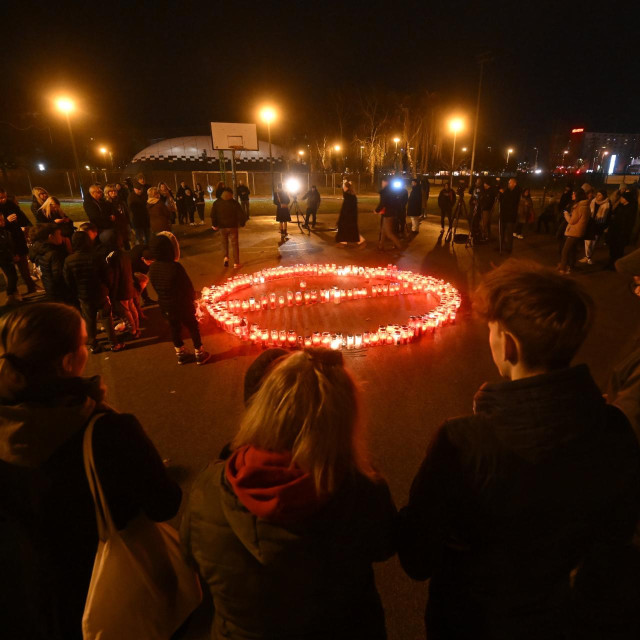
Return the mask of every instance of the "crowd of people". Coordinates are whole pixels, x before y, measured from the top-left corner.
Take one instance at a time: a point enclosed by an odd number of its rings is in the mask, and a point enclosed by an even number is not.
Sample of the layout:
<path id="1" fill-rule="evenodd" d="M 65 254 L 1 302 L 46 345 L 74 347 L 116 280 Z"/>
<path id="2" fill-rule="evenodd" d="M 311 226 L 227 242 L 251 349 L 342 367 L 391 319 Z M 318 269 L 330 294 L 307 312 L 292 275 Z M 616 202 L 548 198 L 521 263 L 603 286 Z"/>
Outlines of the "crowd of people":
<path id="1" fill-rule="evenodd" d="M 640 356 L 616 378 L 615 391 L 604 398 L 585 364 L 572 364 L 592 325 L 594 302 L 576 281 L 534 264 L 509 261 L 487 275 L 474 296 L 474 310 L 487 325 L 490 351 L 503 382 L 483 384 L 473 399 L 473 414 L 445 421 L 435 433 L 413 482 L 407 503 L 398 511 L 385 479 L 368 452 L 358 383 L 346 368 L 341 353 L 328 350 L 264 351 L 251 365 L 245 376 L 244 411 L 236 434 L 196 480 L 184 500 L 180 528 L 184 560 L 198 575 L 213 599 L 213 638 L 386 639 L 385 609 L 374 580 L 373 566 L 397 555 L 406 574 L 416 581 L 431 579 L 425 621 L 428 639 L 636 638 L 639 632 L 640 556 L 632 541 L 640 510 Z M 115 524 L 131 541 L 131 555 L 146 553 L 134 545 L 141 515 L 150 523 L 169 520 L 178 514 L 183 497 L 136 418 L 109 408 L 99 378 L 84 378 L 88 326 L 74 307 L 56 302 L 19 307 L 0 319 L 0 496 L 3 630 L 10 637 L 52 640 L 82 638 L 82 619 L 93 604 L 85 599 L 90 584 L 98 542 L 97 517 L 86 471 L 89 454 Z M 122 610 L 101 612 L 114 637 L 125 637 L 134 617 L 137 625 L 164 614 L 118 598 Z M 158 283 L 177 277 L 171 239 L 160 235 L 165 256 Z M 174 592 L 166 580 L 152 585 L 159 593 Z M 173 620 L 167 639 L 185 619 Z M 122 591 L 127 594 L 127 575 L 121 575 Z"/>

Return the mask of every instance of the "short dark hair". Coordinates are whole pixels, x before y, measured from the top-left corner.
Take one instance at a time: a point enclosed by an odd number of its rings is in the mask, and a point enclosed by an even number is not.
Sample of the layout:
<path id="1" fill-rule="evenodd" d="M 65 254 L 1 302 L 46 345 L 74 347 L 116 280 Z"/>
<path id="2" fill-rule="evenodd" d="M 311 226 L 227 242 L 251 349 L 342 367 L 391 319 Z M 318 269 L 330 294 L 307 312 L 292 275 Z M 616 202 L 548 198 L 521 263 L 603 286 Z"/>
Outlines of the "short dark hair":
<path id="1" fill-rule="evenodd" d="M 474 294 L 474 311 L 487 322 L 498 322 L 521 342 L 523 362 L 528 368 L 560 369 L 568 366 L 587 336 L 593 321 L 594 304 L 591 298 L 577 282 L 533 262 L 512 260 L 487 274 Z"/>
<path id="2" fill-rule="evenodd" d="M 74 252 L 78 251 L 82 251 L 91 249 L 93 245 L 92 241 L 88 233 L 84 231 L 77 231 L 73 234 L 71 242 L 72 248 Z"/>
<path id="3" fill-rule="evenodd" d="M 61 228 L 54 223 L 49 223 L 47 224 L 37 225 L 34 238 L 35 241 L 44 242 L 50 237 L 48 236 L 54 235 Z"/>

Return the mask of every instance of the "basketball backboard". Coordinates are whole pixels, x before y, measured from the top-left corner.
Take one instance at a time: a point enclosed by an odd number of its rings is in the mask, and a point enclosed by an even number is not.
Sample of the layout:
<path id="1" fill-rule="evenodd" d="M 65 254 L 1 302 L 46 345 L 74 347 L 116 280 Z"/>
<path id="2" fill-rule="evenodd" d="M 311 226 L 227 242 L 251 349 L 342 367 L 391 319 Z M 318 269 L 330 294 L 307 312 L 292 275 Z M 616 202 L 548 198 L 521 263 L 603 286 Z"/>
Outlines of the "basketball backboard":
<path id="1" fill-rule="evenodd" d="M 259 150 L 256 124 L 244 123 L 229 123 L 211 122 L 212 141 L 214 150 L 248 150 L 255 151 Z"/>

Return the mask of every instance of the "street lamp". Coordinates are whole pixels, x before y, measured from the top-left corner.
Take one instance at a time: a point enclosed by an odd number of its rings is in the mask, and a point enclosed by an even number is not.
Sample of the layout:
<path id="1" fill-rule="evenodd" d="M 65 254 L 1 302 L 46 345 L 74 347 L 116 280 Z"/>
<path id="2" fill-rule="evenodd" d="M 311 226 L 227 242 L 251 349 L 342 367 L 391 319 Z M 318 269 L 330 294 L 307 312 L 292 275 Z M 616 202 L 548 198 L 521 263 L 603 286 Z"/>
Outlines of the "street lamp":
<path id="1" fill-rule="evenodd" d="M 100 147 L 99 150 L 106 162 L 106 154 L 108 153 L 110 157 L 111 168 L 113 169 L 113 157 L 112 152 L 105 147 Z"/>
<path id="2" fill-rule="evenodd" d="M 535 162 L 534 169 L 538 170 L 538 157 L 539 149 L 536 147 L 534 147 L 534 149 L 536 153 L 535 158 Z"/>
<path id="3" fill-rule="evenodd" d="M 55 105 L 59 112 L 60 112 L 65 116 L 67 124 L 71 142 L 80 192 L 81 198 L 84 199 L 84 196 L 81 179 L 79 164 L 73 133 L 70 120 L 70 114 L 75 111 L 75 104 L 73 100 L 65 96 L 61 96 L 55 100 Z"/>
<path id="4" fill-rule="evenodd" d="M 398 137 L 394 137 L 393 140 L 395 144 L 395 151 L 397 155 L 398 149 L 398 143 L 400 142 L 400 138 Z"/>
<path id="5" fill-rule="evenodd" d="M 451 164 L 450 183 L 450 189 L 453 185 L 453 175 L 455 159 L 455 149 L 457 133 L 464 128 L 464 121 L 460 118 L 454 118 L 449 121 L 449 128 L 453 135 L 452 160 Z"/>
<path id="6" fill-rule="evenodd" d="M 508 165 L 510 157 L 510 156 L 513 152 L 514 151 L 513 148 L 508 148 L 507 151 L 506 167 L 508 170 Z"/>
<path id="7" fill-rule="evenodd" d="M 274 183 L 273 160 L 272 152 L 271 133 L 271 124 L 276 118 L 276 114 L 275 109 L 269 106 L 266 106 L 261 109 L 260 114 L 261 119 L 267 124 L 268 134 L 269 154 L 270 170 L 271 176 L 272 192 L 274 192 Z"/>
<path id="8" fill-rule="evenodd" d="M 467 147 L 462 147 L 462 152 L 467 152 L 468 148 L 467 150 Z"/>

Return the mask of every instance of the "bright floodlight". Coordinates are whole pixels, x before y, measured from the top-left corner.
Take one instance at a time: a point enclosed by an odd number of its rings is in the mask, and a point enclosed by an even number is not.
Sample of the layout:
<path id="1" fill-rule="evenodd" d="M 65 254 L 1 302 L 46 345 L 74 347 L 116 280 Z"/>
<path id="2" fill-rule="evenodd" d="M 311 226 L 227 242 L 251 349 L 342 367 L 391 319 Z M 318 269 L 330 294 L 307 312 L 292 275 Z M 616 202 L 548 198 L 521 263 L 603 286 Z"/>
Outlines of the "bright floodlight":
<path id="1" fill-rule="evenodd" d="M 464 152 L 468 151 L 467 150 L 467 147 L 463 147 L 462 150 Z"/>
<path id="2" fill-rule="evenodd" d="M 41 171 L 45 171 L 45 165 L 42 163 L 38 163 L 38 169 Z"/>
<path id="3" fill-rule="evenodd" d="M 398 137 L 394 137 L 393 140 L 395 144 L 396 142 L 396 144 L 400 142 L 400 138 Z"/>
<path id="4" fill-rule="evenodd" d="M 285 185 L 287 192 L 294 194 L 298 193 L 300 189 L 300 183 L 298 179 L 292 177 L 286 180 Z"/>
<path id="5" fill-rule="evenodd" d="M 305 151 L 303 150 L 299 150 L 298 153 L 298 155 L 303 156 L 305 153 Z"/>
<path id="6" fill-rule="evenodd" d="M 55 100 L 56 108 L 61 112 L 65 114 L 69 114 L 75 110 L 75 105 L 74 101 L 69 98 L 65 97 L 61 97 Z"/>
<path id="7" fill-rule="evenodd" d="M 513 151 L 513 148 L 510 148 L 507 150 L 509 154 L 513 153 L 514 149 Z"/>
<path id="8" fill-rule="evenodd" d="M 269 124 L 275 120 L 276 114 L 275 110 L 271 107 L 265 107 L 261 109 L 260 114 L 261 119 L 266 123 Z"/>
<path id="9" fill-rule="evenodd" d="M 398 189 L 402 188 L 403 184 L 402 180 L 393 180 L 392 183 L 392 188 L 397 189 Z"/>
<path id="10" fill-rule="evenodd" d="M 102 153 L 104 156 L 107 152 L 107 149 L 104 147 L 100 147 L 99 149 L 100 153 Z"/>
<path id="11" fill-rule="evenodd" d="M 454 118 L 449 121 L 449 127 L 452 133 L 457 133 L 460 131 L 464 128 L 464 123 L 462 119 L 460 118 Z"/>
<path id="12" fill-rule="evenodd" d="M 334 145 L 334 149 L 337 153 L 338 152 L 341 150 L 341 146 L 339 144 L 335 144 L 337 145 Z"/>

